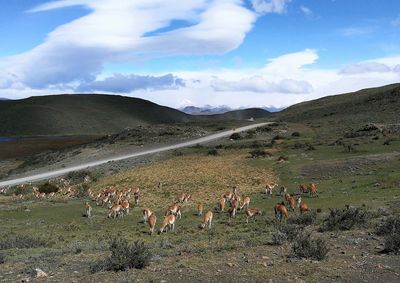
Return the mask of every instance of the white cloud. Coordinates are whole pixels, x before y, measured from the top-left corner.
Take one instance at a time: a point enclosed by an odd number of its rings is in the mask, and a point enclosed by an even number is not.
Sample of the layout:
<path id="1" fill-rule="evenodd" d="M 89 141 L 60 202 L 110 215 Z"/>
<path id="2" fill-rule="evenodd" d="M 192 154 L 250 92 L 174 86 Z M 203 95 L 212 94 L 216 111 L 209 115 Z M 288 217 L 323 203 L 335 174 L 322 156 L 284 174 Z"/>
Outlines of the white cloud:
<path id="1" fill-rule="evenodd" d="M 138 90 L 155 90 L 176 89 L 185 86 L 185 84 L 183 80 L 171 74 L 167 74 L 162 76 L 151 76 L 129 75 L 115 74 L 112 76 L 106 78 L 102 80 L 98 80 L 91 82 L 87 83 L 83 83 L 76 87 L 76 92 L 96 92 L 125 93 L 129 93 Z"/>
<path id="2" fill-rule="evenodd" d="M 303 14 L 308 17 L 311 17 L 313 15 L 313 11 L 309 8 L 305 6 L 301 5 L 303 6 L 300 6 L 300 9 Z"/>
<path id="3" fill-rule="evenodd" d="M 107 0 L 62 0 L 46 3 L 34 8 L 28 12 L 37 13 L 78 5 L 87 8 L 90 12 L 86 15 L 58 27 L 47 35 L 46 41 L 28 52 L 6 58 L 0 58 L 0 67 L 15 75 L 14 78 L 4 74 L 0 78 L 19 82 L 31 88 L 43 88 L 48 86 L 73 82 L 92 82 L 102 70 L 104 63 L 116 63 L 130 61 L 138 58 L 192 54 L 222 54 L 237 48 L 243 41 L 246 33 L 250 31 L 257 16 L 254 12 L 244 7 L 242 0 L 121 0 L 117 1 Z M 165 32 L 156 33 L 160 29 L 169 27 L 173 20 L 187 21 L 188 25 Z"/>
<path id="4" fill-rule="evenodd" d="M 252 76 L 254 77 L 244 78 L 238 81 L 228 81 L 220 79 L 216 79 L 211 81 L 210 86 L 216 91 L 243 91 L 263 93 L 265 94 L 272 93 L 288 93 L 292 94 L 309 93 L 312 91 L 312 86 L 308 82 L 304 81 L 298 81 L 290 79 L 284 79 L 277 82 L 271 82 L 267 80 L 261 76 Z"/>
<path id="5" fill-rule="evenodd" d="M 292 1 L 290 0 L 251 0 L 251 4 L 252 4 L 254 10 L 258 13 L 284 13 L 286 10 L 287 4 Z"/>
<path id="6" fill-rule="evenodd" d="M 340 29 L 339 28 L 339 33 L 344 36 L 349 37 L 358 36 L 362 36 L 367 35 L 373 33 L 376 29 L 375 27 L 371 26 L 367 26 L 363 27 L 348 27 Z"/>
<path id="7" fill-rule="evenodd" d="M 390 72 L 393 70 L 390 67 L 384 64 L 375 62 L 363 62 L 361 63 L 348 65 L 340 71 L 340 73 L 345 74 L 355 74 L 368 73 L 375 72 L 379 73 Z"/>

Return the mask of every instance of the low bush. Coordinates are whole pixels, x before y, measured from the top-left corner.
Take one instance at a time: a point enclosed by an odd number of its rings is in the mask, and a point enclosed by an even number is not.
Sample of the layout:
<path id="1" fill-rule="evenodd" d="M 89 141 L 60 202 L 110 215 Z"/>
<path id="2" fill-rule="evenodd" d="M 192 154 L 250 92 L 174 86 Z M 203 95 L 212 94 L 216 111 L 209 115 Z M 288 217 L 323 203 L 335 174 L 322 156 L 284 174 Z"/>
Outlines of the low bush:
<path id="1" fill-rule="evenodd" d="M 43 247 L 47 246 L 47 242 L 44 240 L 40 238 L 27 235 L 10 235 L 12 236 L 2 237 L 0 241 L 0 250 L 10 249 L 17 248 L 32 248 Z"/>
<path id="2" fill-rule="evenodd" d="M 293 137 L 300 137 L 300 133 L 296 131 L 297 132 L 294 132 L 290 135 Z"/>
<path id="3" fill-rule="evenodd" d="M 319 229 L 320 232 L 339 230 L 349 230 L 356 226 L 360 227 L 365 226 L 369 218 L 369 216 L 367 212 L 361 209 L 357 208 L 350 207 L 343 210 L 337 209 L 331 209 L 329 214 L 327 218 L 325 218 Z"/>
<path id="4" fill-rule="evenodd" d="M 249 152 L 251 158 L 265 158 L 266 156 L 270 156 L 272 155 L 264 150 L 256 149 Z"/>
<path id="5" fill-rule="evenodd" d="M 4 255 L 2 254 L 0 254 L 0 264 L 4 264 L 6 260 Z"/>
<path id="6" fill-rule="evenodd" d="M 387 218 L 377 227 L 376 232 L 378 235 L 382 235 L 385 236 L 384 241 L 384 250 L 385 252 L 399 254 L 400 252 L 400 216 L 396 215 L 398 216 L 392 216 Z"/>
<path id="7" fill-rule="evenodd" d="M 272 244 L 276 245 L 280 245 L 284 243 L 286 241 L 291 241 L 295 239 L 296 237 L 300 232 L 302 228 L 297 225 L 291 224 L 284 224 L 280 223 L 275 225 L 275 230 L 272 234 Z"/>
<path id="8" fill-rule="evenodd" d="M 216 156 L 219 154 L 218 150 L 215 148 L 208 150 L 207 155 Z"/>
<path id="9" fill-rule="evenodd" d="M 287 221 L 288 224 L 295 224 L 305 226 L 311 225 L 315 223 L 316 221 L 317 215 L 316 211 L 311 211 L 309 212 L 308 212 L 296 215 L 290 216 Z"/>
<path id="10" fill-rule="evenodd" d="M 45 183 L 39 186 L 39 192 L 42 193 L 47 193 L 45 194 L 54 193 L 52 192 L 57 193 L 59 190 L 59 188 L 55 185 L 48 182 Z"/>
<path id="11" fill-rule="evenodd" d="M 136 241 L 132 244 L 129 244 L 127 240 L 118 238 L 112 240 L 110 245 L 111 257 L 95 262 L 91 267 L 91 272 L 110 271 L 122 271 L 133 268 L 141 269 L 149 265 L 152 255 L 148 247 L 144 243 L 140 241 Z"/>
<path id="12" fill-rule="evenodd" d="M 242 136 L 238 133 L 233 133 L 230 137 L 231 140 L 238 140 L 242 139 Z"/>
<path id="13" fill-rule="evenodd" d="M 296 257 L 301 258 L 311 259 L 318 260 L 323 260 L 326 256 L 329 250 L 327 243 L 325 240 L 318 238 L 312 238 L 310 232 L 304 232 L 299 234 L 296 238 L 293 243 L 293 252 Z"/>

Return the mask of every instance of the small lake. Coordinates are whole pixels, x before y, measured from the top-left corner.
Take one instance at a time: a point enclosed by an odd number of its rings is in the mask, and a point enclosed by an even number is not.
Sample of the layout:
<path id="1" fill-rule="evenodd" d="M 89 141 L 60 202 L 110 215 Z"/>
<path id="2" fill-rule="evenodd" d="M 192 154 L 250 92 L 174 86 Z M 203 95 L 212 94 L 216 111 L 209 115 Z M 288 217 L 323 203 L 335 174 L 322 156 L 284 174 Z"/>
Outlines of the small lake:
<path id="1" fill-rule="evenodd" d="M 18 138 L 8 137 L 0 137 L 0 142 L 7 142 L 16 141 L 17 139 Z"/>

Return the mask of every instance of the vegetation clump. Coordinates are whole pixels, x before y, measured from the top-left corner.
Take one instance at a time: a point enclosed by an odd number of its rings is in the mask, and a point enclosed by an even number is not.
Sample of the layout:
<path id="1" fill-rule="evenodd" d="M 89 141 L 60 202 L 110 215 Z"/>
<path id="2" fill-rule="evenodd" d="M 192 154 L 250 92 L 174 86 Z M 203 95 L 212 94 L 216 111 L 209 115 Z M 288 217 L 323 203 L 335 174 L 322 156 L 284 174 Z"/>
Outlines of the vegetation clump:
<path id="1" fill-rule="evenodd" d="M 251 158 L 264 158 L 268 156 L 270 156 L 272 155 L 264 150 L 258 149 L 256 149 L 249 152 Z"/>
<path id="2" fill-rule="evenodd" d="M 339 230 L 349 230 L 356 226 L 360 227 L 365 226 L 369 218 L 369 216 L 367 212 L 359 208 L 349 207 L 343 210 L 337 209 L 331 209 L 328 217 L 324 220 L 319 229 L 321 232 Z"/>
<path id="3" fill-rule="evenodd" d="M 238 133 L 233 133 L 230 137 L 231 140 L 238 140 L 242 139 L 242 136 Z"/>
<path id="4" fill-rule="evenodd" d="M 376 230 L 377 235 L 380 235 L 385 236 L 384 241 L 384 251 L 389 253 L 392 252 L 396 254 L 400 254 L 400 216 L 396 215 L 398 216 L 392 216 L 387 218 L 379 225 L 378 226 Z"/>
<path id="5" fill-rule="evenodd" d="M 49 194 L 55 192 L 53 193 L 57 193 L 59 190 L 59 188 L 55 185 L 48 182 L 45 183 L 39 186 L 39 192 L 42 193 Z"/>
<path id="6" fill-rule="evenodd" d="M 323 260 L 326 256 L 329 250 L 327 243 L 325 240 L 318 238 L 312 238 L 310 232 L 304 232 L 299 234 L 296 238 L 293 243 L 293 252 L 296 257 L 300 258 L 313 259 L 318 261 Z"/>
<path id="7" fill-rule="evenodd" d="M 216 156 L 219 154 L 218 150 L 215 148 L 211 149 L 209 149 L 207 153 L 207 155 Z"/>
<path id="8" fill-rule="evenodd" d="M 297 225 L 291 224 L 278 224 L 275 226 L 275 230 L 272 234 L 272 244 L 275 245 L 281 245 L 286 241 L 293 241 L 299 233 L 301 231 L 301 227 Z"/>
<path id="9" fill-rule="evenodd" d="M 97 261 L 91 266 L 91 270 L 93 273 L 103 271 L 122 271 L 133 268 L 137 269 L 141 269 L 149 265 L 152 255 L 148 247 L 141 241 L 136 241 L 132 244 L 129 244 L 127 240 L 118 238 L 114 238 L 111 242 L 110 246 L 111 256 L 103 260 Z"/>
<path id="10" fill-rule="evenodd" d="M 312 211 L 310 212 L 304 213 L 297 215 L 290 216 L 287 221 L 287 223 L 291 224 L 295 224 L 305 226 L 311 225 L 315 223 L 316 221 L 317 215 L 316 211 Z"/>

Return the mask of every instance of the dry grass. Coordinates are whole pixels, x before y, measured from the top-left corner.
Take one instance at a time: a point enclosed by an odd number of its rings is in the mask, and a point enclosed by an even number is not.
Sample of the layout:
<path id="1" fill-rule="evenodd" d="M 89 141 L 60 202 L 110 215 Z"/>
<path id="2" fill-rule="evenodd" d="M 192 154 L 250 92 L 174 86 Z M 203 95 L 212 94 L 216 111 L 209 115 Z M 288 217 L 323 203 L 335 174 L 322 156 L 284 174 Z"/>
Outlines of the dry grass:
<path id="1" fill-rule="evenodd" d="M 256 168 L 249 165 L 246 159 L 248 155 L 247 150 L 235 150 L 222 153 L 217 156 L 205 156 L 193 155 L 177 157 L 155 164 L 131 170 L 103 179 L 99 180 L 94 189 L 100 189 L 111 185 L 115 185 L 119 188 L 140 187 L 143 193 L 142 205 L 152 205 L 154 202 L 165 205 L 170 203 L 181 191 L 189 191 L 193 196 L 194 201 L 201 201 L 205 203 L 215 203 L 220 195 L 227 190 L 231 190 L 233 186 L 237 186 L 240 193 L 248 195 L 259 192 L 262 187 L 267 183 L 276 180 L 270 168 Z M 162 188 L 157 187 L 159 182 L 162 182 Z"/>

